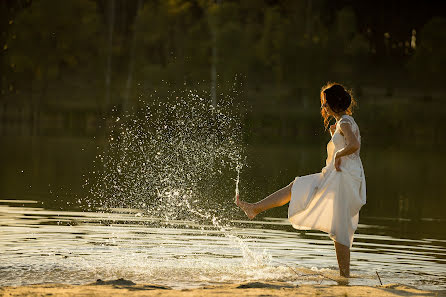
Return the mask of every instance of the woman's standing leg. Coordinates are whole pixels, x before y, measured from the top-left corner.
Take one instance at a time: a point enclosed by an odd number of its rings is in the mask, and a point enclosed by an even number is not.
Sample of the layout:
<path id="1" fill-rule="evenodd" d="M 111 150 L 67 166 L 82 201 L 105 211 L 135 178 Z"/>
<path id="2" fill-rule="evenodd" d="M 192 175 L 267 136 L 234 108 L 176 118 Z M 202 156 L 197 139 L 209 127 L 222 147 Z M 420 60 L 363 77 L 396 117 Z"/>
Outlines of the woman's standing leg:
<path id="1" fill-rule="evenodd" d="M 334 242 L 337 259 L 340 271 L 340 275 L 344 277 L 349 277 L 350 275 L 350 251 L 349 247 L 346 246 L 335 241 Z"/>
<path id="2" fill-rule="evenodd" d="M 250 219 L 254 218 L 258 214 L 268 209 L 281 206 L 289 202 L 291 198 L 291 188 L 293 183 L 292 181 L 289 185 L 275 192 L 262 200 L 255 203 L 251 203 L 245 202 L 240 200 L 237 195 L 236 203 L 246 214 Z"/>

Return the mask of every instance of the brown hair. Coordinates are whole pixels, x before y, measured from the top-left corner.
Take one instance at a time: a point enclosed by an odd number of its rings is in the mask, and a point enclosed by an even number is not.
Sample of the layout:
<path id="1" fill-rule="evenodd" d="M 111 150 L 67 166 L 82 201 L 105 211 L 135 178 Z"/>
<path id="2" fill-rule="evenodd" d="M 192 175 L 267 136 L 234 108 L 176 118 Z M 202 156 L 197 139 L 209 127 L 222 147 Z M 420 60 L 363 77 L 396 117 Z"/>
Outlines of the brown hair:
<path id="1" fill-rule="evenodd" d="M 333 104 L 329 105 L 332 110 L 336 112 L 344 111 L 345 109 L 347 115 L 352 115 L 353 109 L 357 104 L 352 95 L 351 90 L 347 90 L 343 85 L 336 83 L 329 82 L 321 88 L 320 96 L 321 104 L 321 114 L 324 121 L 324 126 L 326 130 L 329 126 L 330 120 L 330 116 L 325 108 L 322 108 L 323 105 L 328 103 L 326 99 L 327 91 L 334 87 L 341 92 L 336 96 L 340 99 L 350 100 L 350 103 L 347 108 L 341 108 L 341 110 L 337 110 Z"/>

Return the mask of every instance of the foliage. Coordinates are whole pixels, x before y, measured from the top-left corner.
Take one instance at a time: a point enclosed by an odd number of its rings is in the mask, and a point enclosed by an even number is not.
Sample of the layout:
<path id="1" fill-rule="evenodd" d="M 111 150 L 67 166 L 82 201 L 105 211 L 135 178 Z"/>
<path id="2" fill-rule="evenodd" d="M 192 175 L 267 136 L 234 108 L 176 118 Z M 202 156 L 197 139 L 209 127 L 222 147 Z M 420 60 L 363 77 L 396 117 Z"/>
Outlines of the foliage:
<path id="1" fill-rule="evenodd" d="M 17 79 L 26 82 L 40 81 L 43 86 L 52 80 L 63 79 L 68 76 L 80 77 L 87 76 L 104 77 L 107 46 L 104 42 L 113 26 L 113 48 L 111 59 L 113 94 L 121 93 L 127 76 L 129 77 L 130 61 L 134 61 L 133 88 L 140 82 L 146 87 L 159 86 L 162 81 L 174 84 L 187 84 L 191 87 L 209 84 L 211 77 L 211 68 L 215 66 L 218 76 L 218 88 L 231 88 L 235 76 L 241 79 L 246 87 L 258 91 L 262 88 L 282 90 L 284 95 L 295 95 L 303 98 L 310 89 L 312 95 L 325 81 L 332 80 L 348 83 L 359 81 L 370 65 L 372 55 L 370 41 L 359 28 L 359 20 L 354 10 L 348 7 L 328 12 L 328 3 L 324 1 L 279 1 L 251 0 L 247 1 L 175 0 L 160 0 L 140 1 L 136 6 L 123 0 L 116 0 L 116 18 L 110 27 L 109 2 L 96 0 L 34 0 L 20 11 L 8 31 L 5 62 L 16 71 Z M 434 18 L 421 30 L 418 46 L 409 64 L 412 73 L 427 86 L 437 82 L 446 64 L 445 19 Z M 213 52 L 217 57 L 214 61 Z"/>
<path id="2" fill-rule="evenodd" d="M 196 16 L 197 10 L 189 1 L 172 0 L 170 1 L 153 1 L 147 2 L 139 12 L 136 18 L 134 28 L 137 41 L 136 58 L 140 66 L 137 70 L 137 75 L 142 79 L 148 83 L 164 80 L 180 82 L 197 79 L 201 70 L 206 64 L 207 49 L 206 44 L 209 38 L 209 34 L 206 30 L 206 24 Z"/>
<path id="3" fill-rule="evenodd" d="M 70 70 L 91 65 L 101 50 L 102 25 L 98 16 L 95 3 L 88 0 L 37 0 L 32 2 L 31 6 L 20 13 L 15 20 L 7 41 L 8 47 L 7 61 L 16 72 L 26 75 L 31 79 L 44 80 L 60 77 L 64 70 Z"/>
<path id="4" fill-rule="evenodd" d="M 443 82 L 443 74 L 446 67 L 446 18 L 435 17 L 428 22 L 422 29 L 419 35 L 417 49 L 411 60 L 409 62 L 409 68 L 414 76 L 418 81 L 421 84 L 426 88 L 433 87 Z"/>

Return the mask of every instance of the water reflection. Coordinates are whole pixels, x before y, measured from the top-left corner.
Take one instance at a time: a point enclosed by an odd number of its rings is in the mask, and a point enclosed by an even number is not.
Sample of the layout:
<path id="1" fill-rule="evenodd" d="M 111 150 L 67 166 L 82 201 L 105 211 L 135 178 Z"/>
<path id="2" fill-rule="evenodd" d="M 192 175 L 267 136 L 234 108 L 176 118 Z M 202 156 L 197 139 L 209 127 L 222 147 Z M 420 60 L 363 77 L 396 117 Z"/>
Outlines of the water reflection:
<path id="1" fill-rule="evenodd" d="M 297 232 L 283 219 L 267 217 L 258 221 L 236 220 L 224 227 L 190 221 L 173 221 L 147 216 L 135 209 L 117 212 L 87 212 L 51 210 L 43 208 L 37 201 L 21 201 L 1 200 L 0 205 L 0 247 L 2 251 L 0 258 L 0 285 L 15 285 L 46 282 L 84 283 L 96 280 L 123 277 L 138 282 L 152 282 L 177 287 L 190 287 L 208 284 L 235 282 L 247 280 L 277 280 L 295 283 L 337 283 L 337 265 L 332 242 L 325 233 L 315 231 Z M 396 282 L 428 289 L 440 289 L 446 282 L 446 241 L 441 238 L 397 238 L 381 233 L 395 225 L 382 220 L 377 224 L 360 224 L 352 251 L 352 277 L 350 284 L 361 284 L 374 285 L 378 283 L 375 271 L 378 271 L 384 283 Z M 372 218 L 363 218 L 363 222 L 377 220 Z"/>
<path id="2" fill-rule="evenodd" d="M 426 151 L 410 150 L 394 150 L 369 147 L 365 147 L 362 154 L 367 181 L 367 205 L 360 211 L 364 216 L 393 218 L 397 222 L 392 230 L 402 236 L 406 236 L 408 232 L 421 234 L 432 232 L 444 237 L 446 233 L 446 229 L 437 227 L 436 219 L 444 217 L 446 188 L 442 186 L 441 171 L 446 161 L 444 154 L 430 150 Z M 0 160 L 3 169 L 0 173 L 0 198 L 27 199 L 41 201 L 52 208 L 77 209 L 80 205 L 78 200 L 86 196 L 89 189 L 83 187 L 87 178 L 92 171 L 95 157 L 103 151 L 104 141 L 100 138 L 69 138 L 41 137 L 34 139 L 27 137 L 1 136 Z M 246 200 L 256 201 L 290 182 L 296 176 L 317 172 L 322 168 L 325 154 L 324 143 L 268 146 L 248 145 L 246 152 L 246 164 L 241 173 L 240 188 L 241 194 Z M 286 207 L 268 211 L 266 215 L 274 217 L 286 217 Z M 429 226 L 429 230 L 419 229 L 421 221 Z M 222 201 L 230 198 L 221 196 Z M 235 176 L 227 176 L 232 180 Z"/>

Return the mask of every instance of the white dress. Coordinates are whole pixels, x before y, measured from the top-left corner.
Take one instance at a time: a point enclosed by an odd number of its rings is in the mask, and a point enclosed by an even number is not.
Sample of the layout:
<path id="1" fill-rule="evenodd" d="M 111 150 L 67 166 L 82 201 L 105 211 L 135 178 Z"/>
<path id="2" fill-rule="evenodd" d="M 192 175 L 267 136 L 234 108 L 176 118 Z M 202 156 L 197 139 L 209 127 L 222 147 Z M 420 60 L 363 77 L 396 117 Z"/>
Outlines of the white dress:
<path id="1" fill-rule="evenodd" d="M 340 131 L 340 123 L 350 124 L 353 132 L 360 143 L 361 139 L 358 125 L 350 115 L 343 115 L 337 123 L 335 132 L 327 145 L 327 153 L 326 166 L 318 173 L 296 177 L 292 186 L 288 214 L 288 218 L 294 228 L 302 230 L 316 229 L 328 233 L 331 239 L 348 247 L 352 246 L 354 233 L 357 228 L 359 217 L 359 211 L 366 202 L 366 188 L 365 175 L 359 154 L 359 150 L 352 154 L 341 157 L 341 171 L 336 171 L 334 164 L 334 153 L 346 146 L 346 141 Z"/>

